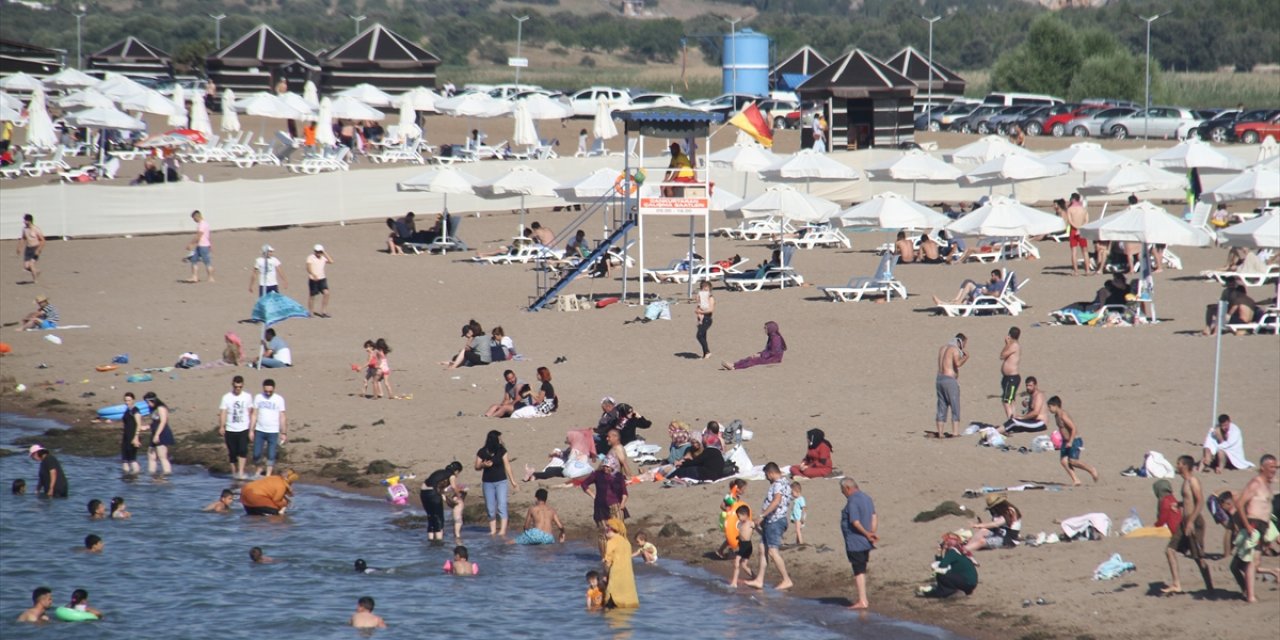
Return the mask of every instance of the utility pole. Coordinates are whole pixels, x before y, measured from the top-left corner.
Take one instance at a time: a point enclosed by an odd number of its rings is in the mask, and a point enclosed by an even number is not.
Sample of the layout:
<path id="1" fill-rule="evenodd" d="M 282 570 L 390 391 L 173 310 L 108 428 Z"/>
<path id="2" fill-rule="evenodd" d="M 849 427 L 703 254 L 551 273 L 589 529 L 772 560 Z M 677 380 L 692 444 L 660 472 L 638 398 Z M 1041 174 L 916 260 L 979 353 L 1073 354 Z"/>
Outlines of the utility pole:
<path id="1" fill-rule="evenodd" d="M 73 14 L 76 20 L 77 53 L 76 64 L 77 69 L 83 69 L 82 44 L 82 20 L 87 14 L 85 5 L 81 4 L 76 7 L 79 13 Z"/>
<path id="2" fill-rule="evenodd" d="M 212 14 L 207 15 L 215 21 L 215 50 L 221 50 L 220 25 L 221 21 L 227 17 L 225 14 L 220 14 L 216 15 Z"/>
<path id="3" fill-rule="evenodd" d="M 355 23 L 355 34 L 357 37 L 360 33 L 360 23 L 367 19 L 367 15 L 361 15 L 357 16 L 349 14 L 348 13 L 348 17 L 352 19 Z"/>
<path id="4" fill-rule="evenodd" d="M 929 25 L 928 48 L 928 76 L 927 99 L 925 112 L 926 116 L 926 124 L 932 121 L 932 116 L 930 112 L 932 108 L 932 90 L 934 82 L 933 51 L 933 34 L 934 24 L 943 18 L 940 16 L 936 16 L 932 18 L 921 16 Z"/>
<path id="5" fill-rule="evenodd" d="M 1146 60 L 1145 83 L 1144 116 L 1144 127 L 1143 134 L 1144 138 L 1149 138 L 1149 120 L 1151 104 L 1150 94 L 1151 80 L 1150 68 L 1151 56 L 1151 35 L 1152 23 L 1162 17 L 1169 15 L 1172 11 L 1147 17 L 1135 15 L 1135 16 L 1146 23 Z"/>
<path id="6" fill-rule="evenodd" d="M 731 83 L 729 93 L 733 94 L 737 93 L 737 78 L 736 51 L 737 47 L 736 38 L 736 24 L 742 20 L 742 18 L 725 18 L 724 20 L 730 23 L 731 27 L 730 49 L 731 53 L 730 59 L 731 71 Z"/>
<path id="7" fill-rule="evenodd" d="M 529 20 L 530 16 L 517 16 L 513 15 L 511 16 L 517 23 L 517 45 L 516 58 L 521 59 L 522 43 L 522 28 L 525 21 Z M 521 67 L 518 63 L 515 67 L 515 83 L 518 89 Z"/>

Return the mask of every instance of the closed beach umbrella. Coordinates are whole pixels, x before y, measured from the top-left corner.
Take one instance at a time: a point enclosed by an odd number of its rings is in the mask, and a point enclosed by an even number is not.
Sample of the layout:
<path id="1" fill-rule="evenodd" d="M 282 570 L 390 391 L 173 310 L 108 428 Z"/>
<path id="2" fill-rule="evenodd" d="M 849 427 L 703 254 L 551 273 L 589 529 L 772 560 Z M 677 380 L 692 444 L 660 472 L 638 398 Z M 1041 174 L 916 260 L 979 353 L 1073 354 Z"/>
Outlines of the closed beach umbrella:
<path id="1" fill-rule="evenodd" d="M 117 98 L 122 110 L 148 113 L 167 117 L 173 115 L 178 111 L 173 101 L 153 89 L 143 88 L 142 90 Z"/>
<path id="2" fill-rule="evenodd" d="M 72 93 L 57 100 L 57 105 L 65 109 L 72 108 L 87 108 L 110 107 L 114 108 L 115 104 L 113 100 L 96 90 L 91 88 L 87 88 Z"/>
<path id="3" fill-rule="evenodd" d="M 46 98 L 43 88 L 37 83 L 32 92 L 32 99 L 28 106 L 27 145 L 39 148 L 54 148 L 58 143 L 58 138 L 46 105 Z"/>
<path id="4" fill-rule="evenodd" d="M 332 101 L 329 97 L 325 97 L 320 100 L 318 117 L 317 117 L 316 140 L 318 145 L 324 147 L 330 147 L 337 144 L 337 138 L 334 132 L 332 110 Z"/>
<path id="5" fill-rule="evenodd" d="M 478 183 L 475 187 L 475 192 L 484 197 L 493 197 L 498 198 L 518 195 L 520 199 L 520 230 L 524 229 L 525 203 L 526 196 L 556 197 L 559 182 L 527 166 L 519 165 L 512 168 L 507 172 L 491 180 Z"/>
<path id="6" fill-rule="evenodd" d="M 399 118 L 398 125 L 401 136 L 406 139 L 419 137 L 422 132 L 417 123 L 417 114 L 411 97 L 406 94 L 399 99 Z"/>
<path id="7" fill-rule="evenodd" d="M 510 102 L 497 99 L 482 93 L 466 93 L 436 101 L 435 106 L 438 111 L 450 116 L 487 118 L 503 116 L 511 112 L 513 106 Z"/>
<path id="8" fill-rule="evenodd" d="M 18 72 L 0 79 L 0 89 L 18 92 L 33 92 L 38 89 L 43 89 L 43 84 L 36 78 L 24 72 Z"/>
<path id="9" fill-rule="evenodd" d="M 43 84 L 47 87 L 60 89 L 90 87 L 99 83 L 99 80 L 79 70 L 72 67 L 67 67 L 61 71 L 45 79 Z"/>
<path id="10" fill-rule="evenodd" d="M 67 121 L 76 126 L 101 129 L 140 130 L 147 128 L 144 122 L 130 115 L 119 110 L 113 107 L 99 107 L 72 113 L 67 116 Z"/>
<path id="11" fill-rule="evenodd" d="M 1136 242 L 1185 246 L 1205 246 L 1211 243 L 1211 237 L 1202 229 L 1196 229 L 1179 218 L 1170 214 L 1164 209 L 1148 201 L 1142 201 L 1117 213 L 1084 225 L 1079 230 L 1081 235 L 1090 240 Z"/>
<path id="12" fill-rule="evenodd" d="M 873 197 L 868 201 L 841 211 L 833 220 L 844 226 L 866 227 L 890 229 L 917 228 L 915 229 L 942 228 L 949 224 L 952 220 L 944 215 L 916 202 L 907 199 L 893 192 L 883 192 Z"/>
<path id="13" fill-rule="evenodd" d="M 1280 215 L 1274 214 L 1268 214 L 1249 221 L 1228 227 L 1219 232 L 1224 244 L 1231 246 L 1280 249 Z"/>
<path id="14" fill-rule="evenodd" d="M 384 113 L 351 96 L 339 96 L 331 101 L 331 114 L 333 118 L 344 120 L 363 120 L 382 121 L 385 117 Z"/>
<path id="15" fill-rule="evenodd" d="M 414 89 L 406 94 L 411 100 L 415 110 L 432 112 L 436 111 L 435 102 L 442 99 L 440 95 L 429 89 L 424 87 L 419 87 Z"/>
<path id="16" fill-rule="evenodd" d="M 304 102 L 308 105 L 310 110 L 314 111 L 318 109 L 319 105 L 319 97 L 316 85 L 313 81 L 309 80 L 304 85 L 302 96 Z"/>
<path id="17" fill-rule="evenodd" d="M 513 109 L 514 127 L 512 143 L 516 145 L 535 146 L 540 143 L 535 124 L 524 101 L 517 101 Z"/>
<path id="18" fill-rule="evenodd" d="M 1160 169 L 1144 163 L 1132 162 L 1112 169 L 1093 179 L 1087 181 L 1080 190 L 1085 193 L 1104 194 L 1134 193 L 1150 191 L 1174 189 L 1182 190 L 1188 183 L 1185 176 Z"/>
<path id="19" fill-rule="evenodd" d="M 199 132 L 207 138 L 212 136 L 213 132 L 203 95 L 195 93 L 191 96 L 190 121 L 190 128 Z"/>
<path id="20" fill-rule="evenodd" d="M 168 125 L 175 127 L 184 127 L 188 125 L 187 116 L 187 112 L 185 104 L 185 91 L 181 85 L 175 85 L 172 96 L 172 103 L 174 107 L 174 112 L 168 117 Z"/>
<path id="21" fill-rule="evenodd" d="M 367 105 L 373 107 L 390 107 L 396 104 L 396 99 L 389 94 L 368 83 L 363 83 L 336 93 L 337 97 L 349 97 Z"/>
<path id="22" fill-rule="evenodd" d="M 1280 170 L 1274 167 L 1266 167 L 1259 165 L 1248 169 L 1214 189 L 1207 194 L 1210 199 L 1216 202 L 1225 202 L 1239 200 L 1257 200 L 1268 201 L 1280 199 Z"/>
<path id="23" fill-rule="evenodd" d="M 233 133 L 241 131 L 241 126 L 234 106 L 235 100 L 235 95 L 233 90 L 229 88 L 224 90 L 221 105 L 221 111 L 220 130 Z"/>
<path id="24" fill-rule="evenodd" d="M 953 163 L 964 163 L 972 165 L 979 165 L 1000 157 L 1012 155 L 1028 156 L 1033 155 L 1030 151 L 1013 144 L 1003 137 L 995 135 L 988 135 L 977 141 L 961 147 L 953 151 L 950 158 Z"/>
<path id="25" fill-rule="evenodd" d="M 443 236 L 448 237 L 448 218 L 447 199 L 449 194 L 461 194 L 474 193 L 475 187 L 480 183 L 480 179 L 450 166 L 441 166 L 418 175 L 397 184 L 397 191 L 417 191 L 442 194 L 444 198 L 442 211 L 444 215 Z"/>
<path id="26" fill-rule="evenodd" d="M 597 102 L 593 123 L 593 134 L 595 138 L 605 140 L 618 136 L 618 131 L 613 119 L 612 110 L 608 101 L 601 97 Z"/>
<path id="27" fill-rule="evenodd" d="M 562 199 L 572 202 L 588 202 L 596 200 L 614 192 L 621 170 L 614 168 L 601 168 L 584 177 L 564 183 L 556 188 L 556 192 Z"/>
<path id="28" fill-rule="evenodd" d="M 1056 233 L 1065 229 L 1065 223 L 1061 218 L 1024 205 L 1013 199 L 1001 196 L 994 196 L 982 207 L 947 225 L 947 229 L 956 235 L 995 237 L 1025 237 Z"/>
<path id="29" fill-rule="evenodd" d="M 1170 148 L 1157 153 L 1148 160 L 1152 166 L 1168 169 L 1187 170 L 1194 169 L 1228 171 L 1244 169 L 1244 164 L 1222 153 L 1207 143 L 1197 138 L 1189 138 Z"/>

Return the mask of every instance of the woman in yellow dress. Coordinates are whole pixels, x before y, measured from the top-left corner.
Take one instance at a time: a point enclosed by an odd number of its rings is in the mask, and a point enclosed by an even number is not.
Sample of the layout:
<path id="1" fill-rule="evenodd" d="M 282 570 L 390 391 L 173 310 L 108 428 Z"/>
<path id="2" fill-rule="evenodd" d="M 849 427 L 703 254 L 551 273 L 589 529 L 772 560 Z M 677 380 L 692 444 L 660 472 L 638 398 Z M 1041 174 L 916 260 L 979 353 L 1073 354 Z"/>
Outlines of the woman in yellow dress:
<path id="1" fill-rule="evenodd" d="M 605 525 L 606 541 L 603 562 L 608 579 L 604 597 L 605 606 L 615 608 L 635 608 L 639 606 L 637 590 L 632 565 L 632 548 L 628 538 L 625 524 L 620 518 L 610 518 Z"/>

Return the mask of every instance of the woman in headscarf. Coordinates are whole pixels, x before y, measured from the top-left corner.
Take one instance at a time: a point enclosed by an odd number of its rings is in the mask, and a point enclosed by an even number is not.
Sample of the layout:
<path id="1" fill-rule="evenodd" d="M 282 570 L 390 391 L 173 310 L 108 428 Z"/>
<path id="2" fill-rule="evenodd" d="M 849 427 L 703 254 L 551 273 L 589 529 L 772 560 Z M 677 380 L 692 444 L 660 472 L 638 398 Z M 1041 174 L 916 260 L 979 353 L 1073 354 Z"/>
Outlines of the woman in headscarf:
<path id="1" fill-rule="evenodd" d="M 625 519 L 629 517 L 629 511 L 625 508 L 628 496 L 626 477 L 618 471 L 615 460 L 606 460 L 598 469 L 584 479 L 583 490 L 594 499 L 593 520 L 601 527 L 611 518 Z"/>
<path id="2" fill-rule="evenodd" d="M 961 590 L 967 595 L 971 595 L 978 583 L 978 574 L 970 552 L 965 546 L 960 536 L 954 533 L 948 533 L 943 535 L 935 561 L 932 565 L 935 575 L 936 585 L 922 588 L 919 594 L 927 597 L 946 598 Z"/>
<path id="3" fill-rule="evenodd" d="M 227 332 L 224 336 L 225 346 L 222 356 L 222 360 L 228 364 L 238 366 L 245 358 L 242 342 L 238 335 L 234 332 Z"/>
<path id="4" fill-rule="evenodd" d="M 790 467 L 791 476 L 801 476 L 809 478 L 822 478 L 832 475 L 833 465 L 831 455 L 833 448 L 826 439 L 823 431 L 815 428 L 808 431 L 806 435 L 807 439 L 807 451 L 802 464 Z"/>
<path id="5" fill-rule="evenodd" d="M 718 449 L 704 446 L 702 441 L 696 438 L 692 442 L 692 447 L 689 451 L 686 458 L 676 463 L 676 469 L 669 474 L 668 478 L 682 478 L 695 481 L 712 481 L 720 479 L 726 475 L 724 471 L 725 461 L 722 452 Z"/>
<path id="6" fill-rule="evenodd" d="M 638 596 L 632 564 L 632 549 L 624 522 L 618 518 L 611 518 L 604 523 L 605 543 L 602 562 L 608 578 L 604 596 L 605 607 L 616 608 L 635 608 L 639 606 Z"/>
<path id="7" fill-rule="evenodd" d="M 764 326 L 767 336 L 767 342 L 764 350 L 758 354 L 738 361 L 736 363 L 722 362 L 722 370 L 737 370 L 759 365 L 776 364 L 782 362 L 783 354 L 787 349 L 786 342 L 780 333 L 777 323 L 769 320 Z"/>
<path id="8" fill-rule="evenodd" d="M 681 460 L 691 445 L 691 436 L 688 425 L 681 421 L 672 421 L 668 428 L 670 440 L 669 451 L 669 455 L 667 460 L 668 464 L 674 464 Z"/>

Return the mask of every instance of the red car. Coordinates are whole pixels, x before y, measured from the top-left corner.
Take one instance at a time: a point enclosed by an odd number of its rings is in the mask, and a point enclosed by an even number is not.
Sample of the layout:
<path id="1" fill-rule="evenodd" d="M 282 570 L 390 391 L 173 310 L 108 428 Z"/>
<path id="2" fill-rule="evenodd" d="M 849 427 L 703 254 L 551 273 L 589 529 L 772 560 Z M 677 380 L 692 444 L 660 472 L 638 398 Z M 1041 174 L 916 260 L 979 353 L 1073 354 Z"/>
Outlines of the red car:
<path id="1" fill-rule="evenodd" d="M 1068 111 L 1054 114 L 1044 121 L 1042 133 L 1048 133 L 1055 137 L 1061 137 L 1069 133 L 1066 128 L 1069 122 L 1073 119 L 1090 116 L 1108 107 L 1104 104 L 1077 105 Z"/>
<path id="2" fill-rule="evenodd" d="M 1235 125 L 1234 134 L 1236 139 L 1248 144 L 1256 144 L 1270 135 L 1280 141 L 1280 115 L 1276 115 L 1266 121 L 1243 122 Z"/>

